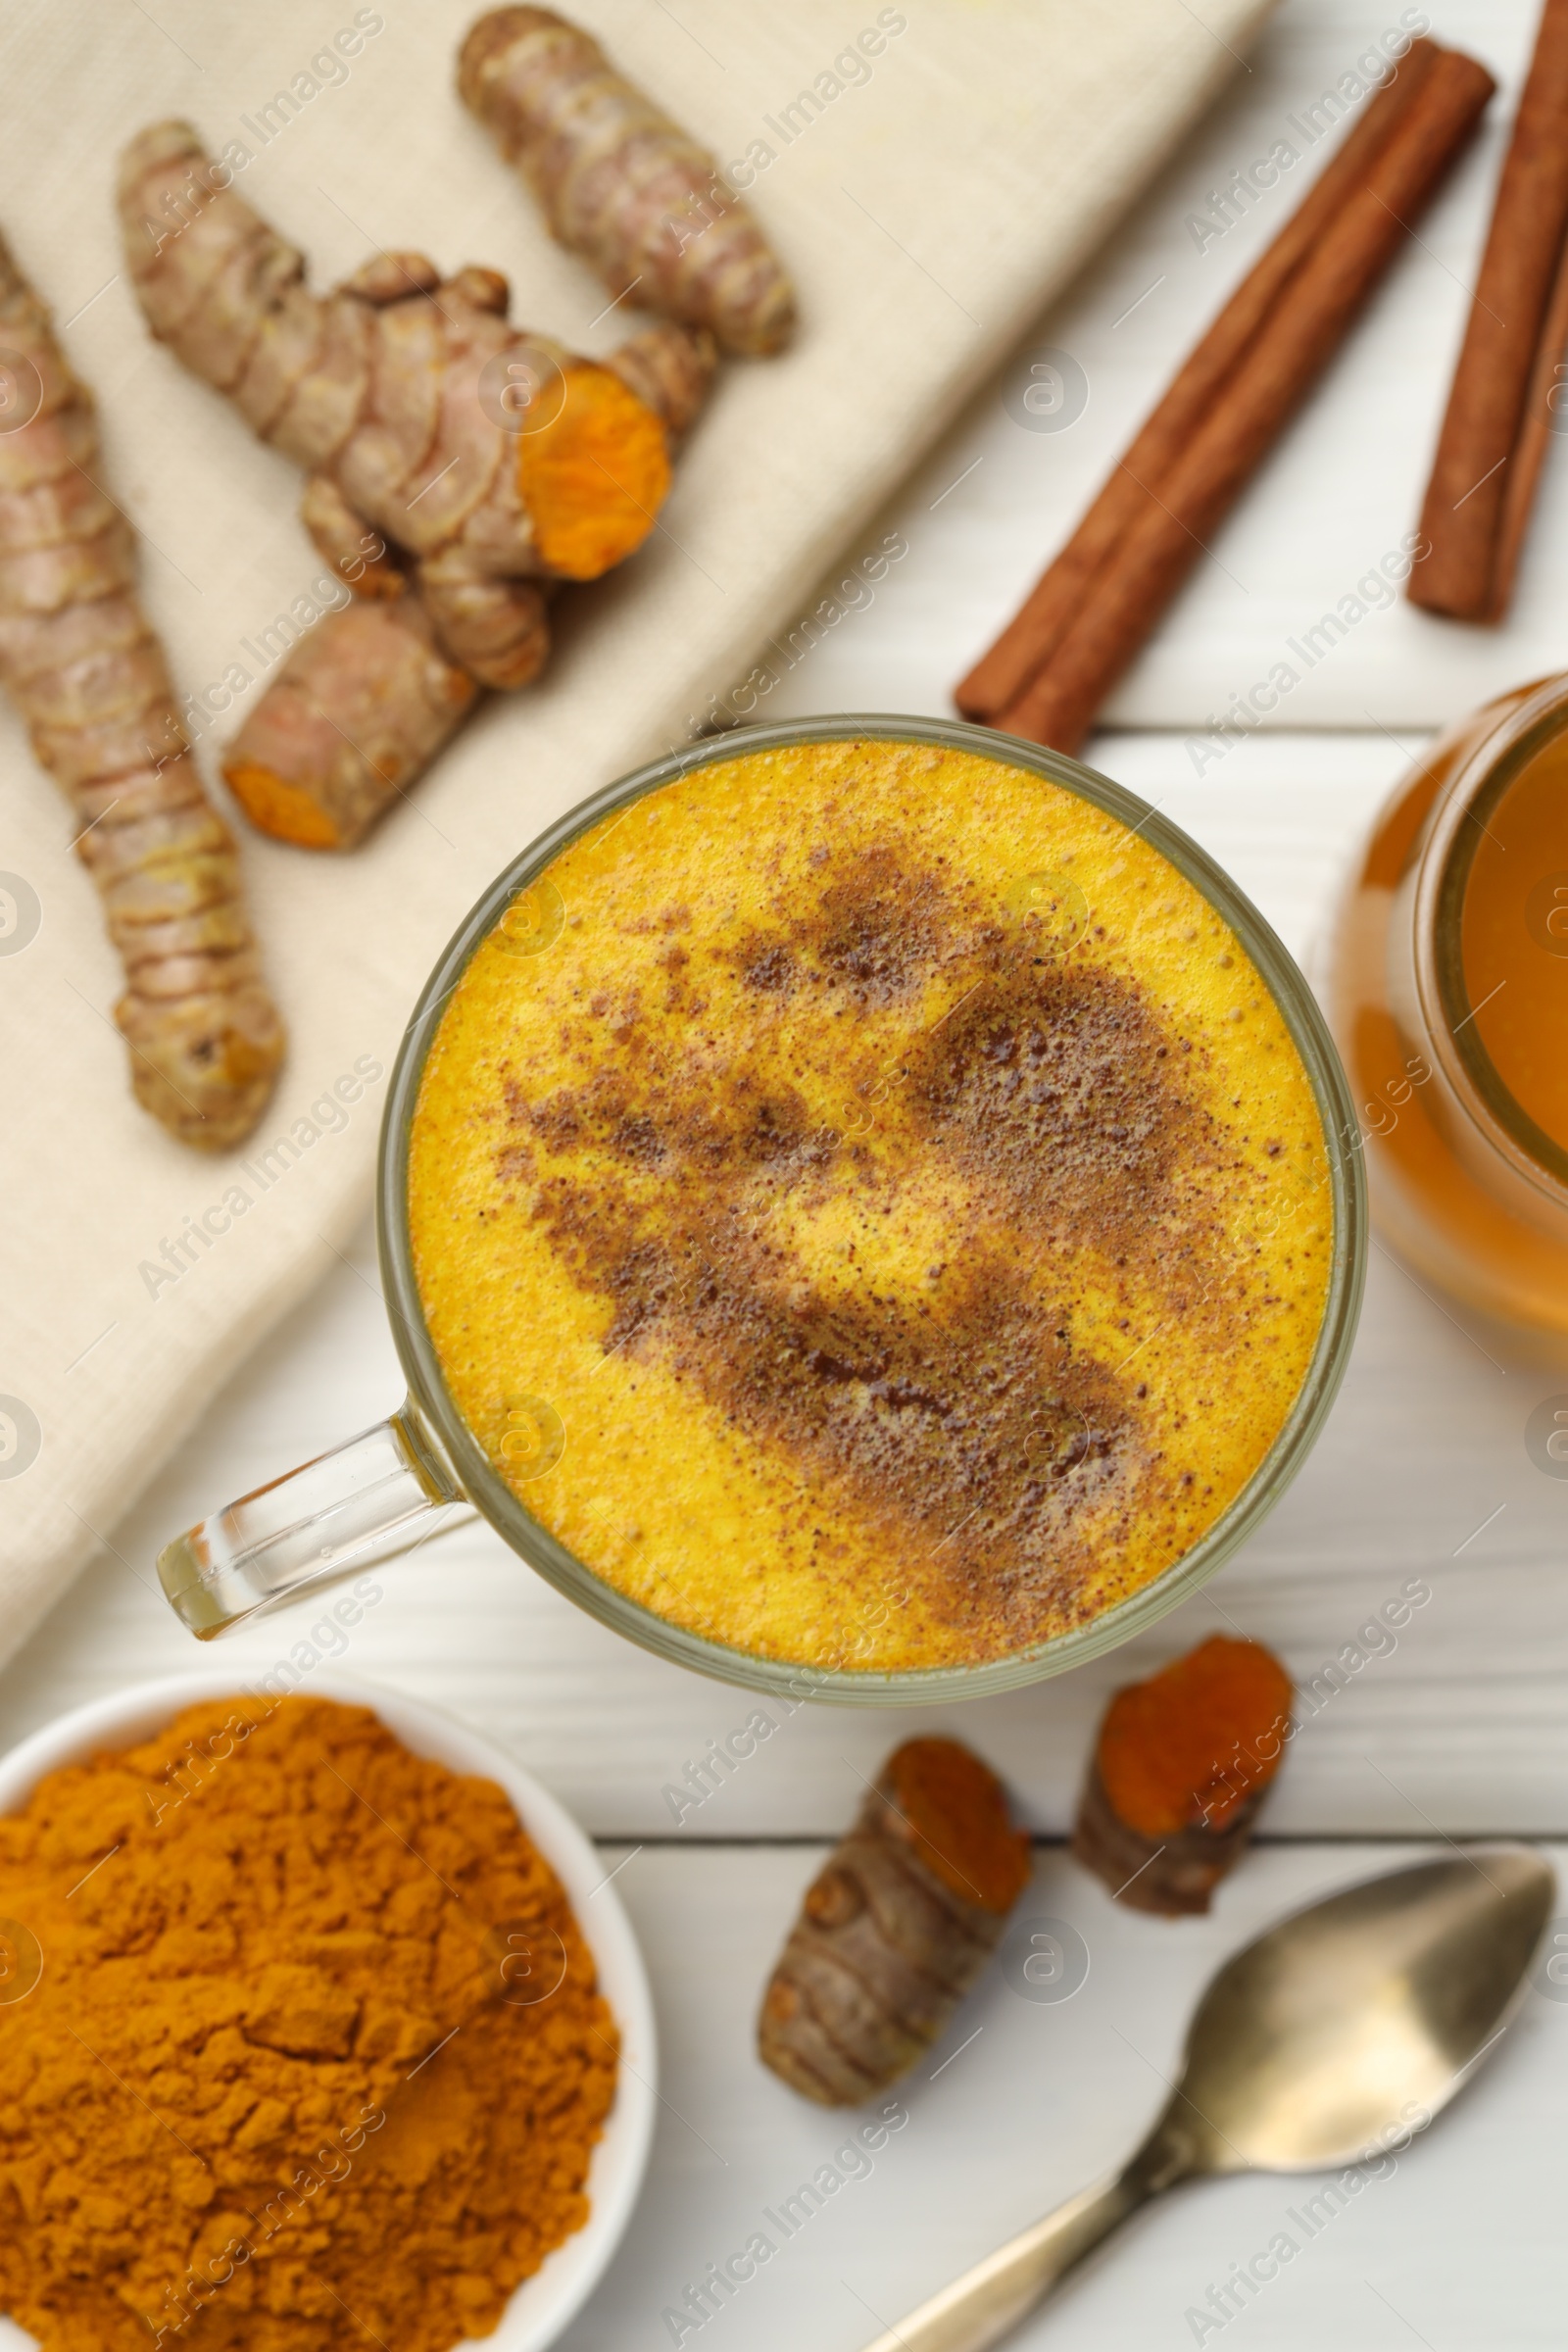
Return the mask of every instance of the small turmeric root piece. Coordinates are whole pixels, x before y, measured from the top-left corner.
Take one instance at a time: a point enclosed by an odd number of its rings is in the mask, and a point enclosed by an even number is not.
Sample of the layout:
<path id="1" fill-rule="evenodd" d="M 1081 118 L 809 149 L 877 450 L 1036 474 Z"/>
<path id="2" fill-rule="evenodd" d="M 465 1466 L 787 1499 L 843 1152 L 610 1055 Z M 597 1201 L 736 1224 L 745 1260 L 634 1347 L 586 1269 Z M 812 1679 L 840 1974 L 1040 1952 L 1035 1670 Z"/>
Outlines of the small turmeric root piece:
<path id="1" fill-rule="evenodd" d="M 1293 1685 L 1283 1666 L 1264 1646 L 1250 1642 L 1214 1637 L 1145 1682 L 1118 1690 L 1104 1715 L 1083 1794 L 1071 1850 L 1127 1906 L 1166 1916 L 1206 1913 L 1214 1886 L 1240 1860 L 1289 1737 Z"/>
<path id="2" fill-rule="evenodd" d="M 854 1826 L 809 1887 L 764 1996 L 759 2026 L 759 2052 L 765 2064 L 801 2094 L 826 2105 L 858 2104 L 897 2080 L 937 2037 L 991 1955 L 1030 1873 L 1029 1838 L 1011 1826 L 1003 1785 L 980 1759 L 956 1740 L 921 1739 L 905 1743 L 888 1758 Z"/>
<path id="3" fill-rule="evenodd" d="M 548 580 L 476 578 L 461 558 L 449 573 L 440 555 L 407 572 L 385 561 L 361 566 L 361 521 L 330 480 L 318 474 L 307 488 L 302 512 L 318 549 L 350 578 L 357 597 L 374 601 L 330 612 L 295 646 L 231 743 L 222 761 L 225 779 L 253 825 L 299 847 L 352 849 L 390 805 L 409 791 L 475 706 L 478 686 L 507 689 L 524 685 L 542 669 L 550 649 Z M 627 341 L 605 364 L 663 424 L 672 449 L 694 422 L 711 383 L 716 357 L 711 337 L 664 324 Z"/>
<path id="4" fill-rule="evenodd" d="M 787 341 L 795 321 L 794 289 L 750 210 L 721 177 L 715 159 L 620 74 L 589 34 L 548 9 L 518 5 L 496 10 L 475 22 L 461 52 L 458 88 L 465 103 L 486 124 L 540 203 L 556 240 L 587 260 L 611 294 L 688 325 L 710 328 L 727 351 L 752 355 L 775 353 Z"/>
<path id="5" fill-rule="evenodd" d="M 164 654 L 135 595 L 135 543 L 128 523 L 92 478 L 100 457 L 92 397 L 70 370 L 46 311 L 0 239 L 0 339 L 20 401 L 32 411 L 0 434 L 0 681 L 28 728 L 34 752 L 73 805 L 77 852 L 101 893 L 111 938 L 124 960 L 127 988 L 114 1014 L 130 1051 L 134 1096 L 180 1142 L 211 1152 L 234 1146 L 252 1130 L 270 1093 L 284 1050 L 284 1031 L 265 982 L 240 888 L 236 843 L 205 793 L 175 709 Z"/>
<path id="6" fill-rule="evenodd" d="M 295 647 L 225 753 L 222 772 L 236 800 L 257 829 L 300 847 L 343 851 L 356 845 L 390 805 L 406 792 L 470 710 L 477 693 L 470 675 L 441 653 L 420 598 L 411 594 L 395 600 L 354 604 L 327 614 Z"/>

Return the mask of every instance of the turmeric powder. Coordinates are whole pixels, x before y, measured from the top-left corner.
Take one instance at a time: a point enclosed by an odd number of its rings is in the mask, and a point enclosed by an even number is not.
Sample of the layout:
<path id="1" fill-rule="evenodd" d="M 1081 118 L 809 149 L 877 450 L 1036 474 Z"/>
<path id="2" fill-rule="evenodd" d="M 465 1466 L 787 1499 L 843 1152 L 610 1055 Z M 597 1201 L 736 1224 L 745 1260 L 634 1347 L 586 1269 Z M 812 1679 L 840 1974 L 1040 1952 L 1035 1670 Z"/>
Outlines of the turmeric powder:
<path id="1" fill-rule="evenodd" d="M 585 2220 L 588 2162 L 615 2091 L 617 2034 L 566 1897 L 497 1787 L 412 1756 L 367 1709 L 297 1697 L 199 1704 L 138 1747 L 50 1774 L 22 1816 L 0 1822 L 0 2305 L 49 2352 L 145 2352 L 148 2345 L 308 2352 L 377 2338 L 400 2352 L 438 2352 L 494 2328 L 510 2290 Z"/>
<path id="2" fill-rule="evenodd" d="M 1116 1691 L 1101 1726 L 1073 1841 L 1073 1852 L 1129 1906 L 1171 1915 L 1207 1911 L 1213 1887 L 1241 1857 L 1266 1789 L 1276 1774 L 1289 1732 L 1293 1685 L 1282 1664 L 1259 1643 L 1215 1636 L 1143 1683 Z"/>

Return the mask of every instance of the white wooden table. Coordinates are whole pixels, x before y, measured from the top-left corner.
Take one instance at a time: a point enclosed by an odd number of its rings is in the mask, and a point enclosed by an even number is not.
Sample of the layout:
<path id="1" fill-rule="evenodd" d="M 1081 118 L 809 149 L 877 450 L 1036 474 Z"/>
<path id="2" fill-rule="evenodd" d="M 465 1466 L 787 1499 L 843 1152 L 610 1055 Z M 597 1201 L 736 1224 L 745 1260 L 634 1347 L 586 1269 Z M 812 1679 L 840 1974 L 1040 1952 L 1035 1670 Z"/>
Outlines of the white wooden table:
<path id="1" fill-rule="evenodd" d="M 647 1947 L 665 2035 L 665 2108 L 650 2191 L 613 2274 L 566 2339 L 575 2352 L 624 2352 L 672 2340 L 661 2315 L 839 2143 L 833 2118 L 792 2099 L 750 2055 L 756 1999 L 802 1886 L 886 1746 L 924 1721 L 963 1735 L 1005 1774 L 1042 1844 L 1033 1905 L 1074 1923 L 1093 1955 L 1085 1987 L 1058 2009 L 988 1979 L 906 2093 L 910 2124 L 702 2333 L 718 2345 L 854 2347 L 954 2271 L 1110 2161 L 1157 2104 L 1189 2002 L 1215 1957 L 1283 1908 L 1440 1839 L 1493 1832 L 1568 1837 L 1568 1489 L 1536 1471 L 1522 1442 L 1530 1409 L 1568 1378 L 1484 1344 L 1378 1253 L 1346 1391 L 1311 1462 L 1261 1533 L 1210 1587 L 1139 1645 L 1069 1678 L 944 1715 L 808 1708 L 678 1830 L 662 1788 L 750 1709 L 744 1695 L 646 1657 L 570 1608 L 482 1530 L 464 1530 L 379 1576 L 384 1596 L 350 1638 L 353 1668 L 447 1705 L 511 1748 L 599 1835 Z M 1436 33 L 1484 57 L 1505 85 L 1494 117 L 1356 335 L 1121 692 L 1089 757 L 1189 827 L 1238 877 L 1308 965 L 1340 875 L 1379 799 L 1431 728 L 1494 690 L 1568 662 L 1568 463 L 1549 467 L 1515 614 L 1501 632 L 1463 631 L 1399 607 L 1372 612 L 1281 708 L 1282 725 L 1200 768 L 1190 741 L 1413 525 L 1534 10 L 1525 0 L 1435 0 Z M 1185 218 L 1398 18 L 1392 0 L 1288 0 L 1248 73 L 1029 346 L 1070 350 L 1090 382 L 1087 412 L 1064 433 L 1021 430 L 1004 404 L 1029 353 L 981 396 L 864 541 L 901 531 L 909 554 L 779 688 L 768 711 L 947 710 L 950 686 L 1010 610 L 1196 331 L 1280 221 L 1317 159 L 1202 252 Z M 1230 2326 L 1250 2344 L 1512 2352 L 1560 2340 L 1561 2159 L 1551 2123 L 1568 2091 L 1568 2004 L 1536 1992 L 1480 2084 Z M 1061 1850 L 1087 1743 L 1108 1689 L 1218 1628 L 1257 1635 L 1307 1681 L 1411 1575 L 1429 1581 L 1434 1597 L 1296 1740 L 1260 1847 L 1205 1921 L 1167 1925 L 1115 1910 Z M 0 1684 L 0 1738 L 6 1744 L 69 1705 L 190 1659 L 149 1578 L 157 1544 L 199 1514 L 386 1411 L 398 1388 L 368 1235 L 251 1363 Z M 1262 2177 L 1184 2193 L 1088 2273 L 1019 2342 L 1108 2347 L 1192 2343 L 1188 2309 L 1281 2228 L 1296 2185 Z M 309 1632 L 308 1610 L 234 1639 L 235 1674 L 249 1679 Z"/>

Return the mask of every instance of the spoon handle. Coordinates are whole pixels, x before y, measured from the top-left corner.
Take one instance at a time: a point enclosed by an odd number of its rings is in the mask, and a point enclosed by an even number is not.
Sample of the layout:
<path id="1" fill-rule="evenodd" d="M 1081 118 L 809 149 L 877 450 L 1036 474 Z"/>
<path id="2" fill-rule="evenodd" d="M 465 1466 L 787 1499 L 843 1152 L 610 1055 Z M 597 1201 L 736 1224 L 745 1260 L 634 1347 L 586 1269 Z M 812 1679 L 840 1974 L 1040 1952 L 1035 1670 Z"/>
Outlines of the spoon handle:
<path id="1" fill-rule="evenodd" d="M 984 2352 L 1011 2329 L 1072 2267 L 1152 2194 L 1152 2184 L 1128 2169 L 1067 2200 L 1050 2215 L 1013 2238 L 874 2340 L 865 2352 Z"/>

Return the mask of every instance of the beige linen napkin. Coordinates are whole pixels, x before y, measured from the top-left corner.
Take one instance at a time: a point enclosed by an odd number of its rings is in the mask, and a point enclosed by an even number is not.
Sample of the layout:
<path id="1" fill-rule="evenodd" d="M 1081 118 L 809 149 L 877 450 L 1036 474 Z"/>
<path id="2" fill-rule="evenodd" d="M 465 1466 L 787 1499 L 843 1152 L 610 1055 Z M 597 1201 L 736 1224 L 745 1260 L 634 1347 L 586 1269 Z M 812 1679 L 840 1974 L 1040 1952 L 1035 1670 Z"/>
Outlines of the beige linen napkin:
<path id="1" fill-rule="evenodd" d="M 1269 0 L 571 0 L 623 65 L 726 160 L 752 158 L 755 205 L 798 279 L 803 326 L 787 358 L 729 368 L 685 456 L 658 538 L 612 581 L 579 596 L 543 685 L 488 708 L 367 848 L 342 859 L 289 851 L 243 831 L 248 890 L 292 1044 L 282 1086 L 246 1152 L 210 1161 L 172 1143 L 130 1101 L 123 1049 L 107 1016 L 120 985 L 62 803 L 9 713 L 0 720 L 0 874 L 19 876 L 27 945 L 0 956 L 4 1215 L 0 1235 L 0 1659 L 20 1643 L 249 1348 L 326 1268 L 368 1201 L 386 1070 L 425 969 L 482 885 L 559 811 L 672 742 L 796 620 L 818 578 L 976 385 L 1105 233 L 1234 66 Z M 427 250 L 444 268 L 480 261 L 511 274 L 514 316 L 600 352 L 627 331 L 582 265 L 559 251 L 453 86 L 455 56 L 474 0 L 291 0 L 258 11 L 188 0 L 106 9 L 90 0 L 12 0 L 0 37 L 0 221 L 102 405 L 108 485 L 144 533 L 143 589 L 182 691 L 207 690 L 238 666 L 254 683 L 202 739 L 206 766 L 286 641 L 278 617 L 308 618 L 321 568 L 296 519 L 299 476 L 147 337 L 122 273 L 111 204 L 116 153 L 132 130 L 161 116 L 188 116 L 213 149 L 244 143 L 244 195 L 309 254 L 318 286 L 349 272 L 377 245 Z"/>

